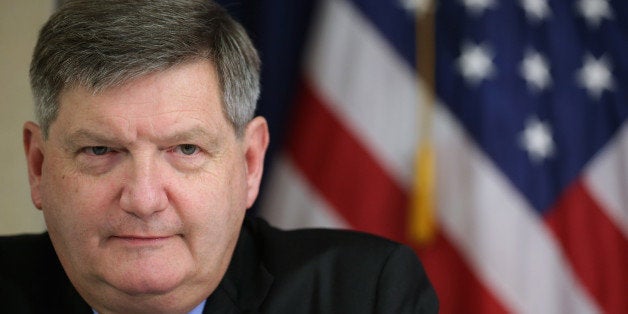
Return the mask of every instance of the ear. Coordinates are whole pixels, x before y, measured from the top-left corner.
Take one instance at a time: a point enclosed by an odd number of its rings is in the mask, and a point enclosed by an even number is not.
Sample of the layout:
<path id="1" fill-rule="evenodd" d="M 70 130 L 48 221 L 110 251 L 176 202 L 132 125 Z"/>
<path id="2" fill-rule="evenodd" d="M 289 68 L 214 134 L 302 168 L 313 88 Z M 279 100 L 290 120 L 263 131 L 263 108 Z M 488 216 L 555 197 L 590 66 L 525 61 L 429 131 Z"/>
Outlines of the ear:
<path id="1" fill-rule="evenodd" d="M 262 117 L 257 117 L 248 123 L 245 132 L 245 154 L 247 170 L 246 176 L 247 182 L 247 208 L 250 208 L 253 204 L 258 195 L 260 183 L 263 172 L 264 160 L 269 141 L 269 133 L 266 120 Z"/>
<path id="2" fill-rule="evenodd" d="M 44 159 L 43 148 L 43 138 L 40 127 L 33 122 L 28 121 L 23 125 L 23 143 L 27 162 L 29 181 L 32 201 L 36 208 L 42 209 L 41 190 L 40 191 L 42 172 L 42 168 Z"/>

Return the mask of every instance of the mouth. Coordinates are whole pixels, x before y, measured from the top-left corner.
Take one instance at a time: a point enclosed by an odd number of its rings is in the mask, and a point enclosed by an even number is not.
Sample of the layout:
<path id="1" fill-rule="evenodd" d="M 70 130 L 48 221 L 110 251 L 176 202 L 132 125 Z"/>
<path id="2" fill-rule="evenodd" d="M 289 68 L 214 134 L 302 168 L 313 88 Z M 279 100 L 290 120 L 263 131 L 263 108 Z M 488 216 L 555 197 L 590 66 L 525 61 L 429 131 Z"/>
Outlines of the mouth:
<path id="1" fill-rule="evenodd" d="M 120 242 L 128 245 L 137 246 L 149 246 L 160 245 L 174 238 L 178 235 L 169 235 L 165 236 L 159 235 L 155 236 L 149 235 L 116 235 L 110 237 L 110 241 L 111 240 L 115 242 Z"/>

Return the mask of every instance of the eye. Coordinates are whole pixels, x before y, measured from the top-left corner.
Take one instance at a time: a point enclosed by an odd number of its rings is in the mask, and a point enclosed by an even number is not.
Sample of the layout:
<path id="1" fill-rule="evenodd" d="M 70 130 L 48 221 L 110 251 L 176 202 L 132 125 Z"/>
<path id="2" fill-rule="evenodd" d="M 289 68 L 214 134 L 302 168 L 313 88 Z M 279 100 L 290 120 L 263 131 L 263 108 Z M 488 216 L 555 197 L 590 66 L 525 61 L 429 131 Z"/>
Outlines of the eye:
<path id="1" fill-rule="evenodd" d="M 178 150 L 185 155 L 192 155 L 198 152 L 199 151 L 199 147 L 197 145 L 191 144 L 184 144 L 176 146 L 178 147 L 175 149 Z"/>
<path id="2" fill-rule="evenodd" d="M 89 155 L 101 156 L 106 154 L 112 152 L 112 149 L 110 147 L 102 146 L 93 146 L 91 147 L 87 147 L 83 149 L 84 152 Z"/>

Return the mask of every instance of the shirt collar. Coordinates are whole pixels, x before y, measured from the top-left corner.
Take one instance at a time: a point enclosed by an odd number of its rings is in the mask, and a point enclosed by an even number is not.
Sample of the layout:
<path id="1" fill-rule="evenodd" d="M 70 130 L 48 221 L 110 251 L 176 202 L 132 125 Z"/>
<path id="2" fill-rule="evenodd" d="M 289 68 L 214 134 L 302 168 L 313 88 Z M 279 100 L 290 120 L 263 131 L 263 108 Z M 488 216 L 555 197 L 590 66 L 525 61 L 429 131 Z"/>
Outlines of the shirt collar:
<path id="1" fill-rule="evenodd" d="M 191 311 L 190 310 L 189 314 L 202 314 L 205 306 L 206 300 L 202 300 L 204 301 L 200 303 L 200 304 Z M 98 314 L 98 312 L 92 308 L 93 314 Z"/>
<path id="2" fill-rule="evenodd" d="M 196 307 L 191 311 L 190 310 L 189 314 L 202 314 L 205 306 L 206 300 L 202 300 L 204 301 Z"/>

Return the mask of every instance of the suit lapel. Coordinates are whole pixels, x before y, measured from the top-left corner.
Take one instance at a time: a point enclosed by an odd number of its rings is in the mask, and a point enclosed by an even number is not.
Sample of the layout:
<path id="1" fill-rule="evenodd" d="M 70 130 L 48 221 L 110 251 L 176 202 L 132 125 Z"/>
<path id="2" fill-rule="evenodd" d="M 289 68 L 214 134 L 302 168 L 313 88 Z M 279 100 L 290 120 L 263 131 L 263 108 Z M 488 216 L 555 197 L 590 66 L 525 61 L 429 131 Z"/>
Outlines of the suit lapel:
<path id="1" fill-rule="evenodd" d="M 66 313 L 89 314 L 93 313 L 91 308 L 78 293 L 70 281 L 60 263 L 47 233 L 43 235 L 44 246 L 43 255 L 40 265 L 46 268 L 41 270 L 40 280 L 42 281 L 42 287 L 45 292 L 38 296 L 43 308 L 52 312 Z"/>
<path id="2" fill-rule="evenodd" d="M 218 287 L 207 300 L 203 314 L 216 313 L 253 313 L 258 312 L 269 291 L 273 281 L 273 277 L 264 266 L 258 253 L 259 249 L 253 235 L 253 231 L 247 218 L 244 224 L 235 250 L 229 267 L 223 279 Z"/>

